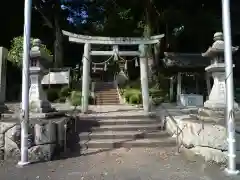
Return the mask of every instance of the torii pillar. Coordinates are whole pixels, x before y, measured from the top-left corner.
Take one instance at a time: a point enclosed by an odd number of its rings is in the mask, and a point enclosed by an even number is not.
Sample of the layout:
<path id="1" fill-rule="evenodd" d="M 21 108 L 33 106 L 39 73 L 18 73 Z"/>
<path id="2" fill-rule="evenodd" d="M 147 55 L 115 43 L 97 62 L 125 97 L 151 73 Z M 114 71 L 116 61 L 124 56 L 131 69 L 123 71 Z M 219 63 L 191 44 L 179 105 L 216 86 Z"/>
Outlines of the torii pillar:
<path id="1" fill-rule="evenodd" d="M 141 44 L 139 45 L 140 59 L 140 68 L 141 84 L 142 96 L 143 108 L 146 113 L 148 113 L 150 111 L 149 102 L 149 96 L 148 79 L 148 62 L 146 50 L 147 49 L 147 45 Z"/>
<path id="2" fill-rule="evenodd" d="M 87 43 L 85 43 L 84 48 L 84 53 L 82 61 L 83 65 L 82 80 L 82 111 L 83 113 L 87 113 L 88 109 L 89 99 L 89 90 L 90 72 L 90 64 L 91 59 L 90 54 L 91 48 L 91 44 Z"/>

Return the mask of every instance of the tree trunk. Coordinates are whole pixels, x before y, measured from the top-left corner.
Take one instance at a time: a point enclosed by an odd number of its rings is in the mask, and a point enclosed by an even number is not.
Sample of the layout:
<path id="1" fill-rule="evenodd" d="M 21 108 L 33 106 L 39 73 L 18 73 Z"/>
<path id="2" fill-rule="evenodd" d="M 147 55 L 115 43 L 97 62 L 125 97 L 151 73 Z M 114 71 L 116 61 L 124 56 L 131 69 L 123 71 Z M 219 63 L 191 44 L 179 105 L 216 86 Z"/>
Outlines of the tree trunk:
<path id="1" fill-rule="evenodd" d="M 54 67 L 58 68 L 63 66 L 63 36 L 62 31 L 60 25 L 60 19 L 59 21 L 60 14 L 59 9 L 60 11 L 60 5 L 58 3 L 55 5 L 54 12 L 54 29 L 55 33 L 54 50 Z"/>
<path id="2" fill-rule="evenodd" d="M 61 29 L 59 28 L 55 28 L 55 35 L 54 50 L 54 67 L 58 68 L 63 66 L 63 49 L 62 36 Z"/>
<path id="3" fill-rule="evenodd" d="M 145 3 L 145 23 L 143 35 L 144 37 L 148 38 L 152 35 L 153 29 L 152 14 L 153 11 L 151 1 L 153 0 L 146 0 Z M 156 63 L 155 64 L 153 53 L 152 45 L 148 45 L 147 51 L 146 49 L 148 59 L 149 79 L 151 82 L 153 79 L 153 71 L 152 67 L 154 67 Z"/>

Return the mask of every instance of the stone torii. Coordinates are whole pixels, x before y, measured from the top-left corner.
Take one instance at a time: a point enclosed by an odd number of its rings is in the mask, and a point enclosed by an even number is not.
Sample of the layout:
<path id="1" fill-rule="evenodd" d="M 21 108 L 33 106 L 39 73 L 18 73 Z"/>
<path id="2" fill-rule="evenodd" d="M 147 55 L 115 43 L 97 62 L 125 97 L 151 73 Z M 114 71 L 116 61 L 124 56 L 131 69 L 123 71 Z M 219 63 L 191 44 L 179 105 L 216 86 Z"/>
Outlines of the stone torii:
<path id="1" fill-rule="evenodd" d="M 145 113 L 150 111 L 149 104 L 149 100 L 148 77 L 148 59 L 146 49 L 147 46 L 152 44 L 155 46 L 154 50 L 159 49 L 161 39 L 164 37 L 164 34 L 149 37 L 149 38 L 124 37 L 111 37 L 89 36 L 81 35 L 72 33 L 67 31 L 63 31 L 64 35 L 68 36 L 70 42 L 81 43 L 79 44 L 84 44 L 84 53 L 82 61 L 83 61 L 82 88 L 82 112 L 85 113 L 88 111 L 88 104 L 89 86 L 90 80 L 89 76 L 90 70 L 91 56 L 110 56 L 116 54 L 120 56 L 139 56 L 140 58 L 141 87 L 142 91 L 143 106 Z M 112 51 L 95 51 L 91 50 L 91 44 L 104 45 L 111 45 L 113 49 Z M 138 51 L 119 51 L 119 45 L 139 45 Z"/>

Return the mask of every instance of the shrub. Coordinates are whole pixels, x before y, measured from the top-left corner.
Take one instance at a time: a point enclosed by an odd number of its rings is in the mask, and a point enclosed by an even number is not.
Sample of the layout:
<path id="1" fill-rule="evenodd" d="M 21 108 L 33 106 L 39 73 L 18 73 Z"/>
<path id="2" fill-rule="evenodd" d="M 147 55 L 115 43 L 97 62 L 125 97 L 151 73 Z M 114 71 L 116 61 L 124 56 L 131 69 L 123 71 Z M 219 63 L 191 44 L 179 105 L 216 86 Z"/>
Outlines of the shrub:
<path id="1" fill-rule="evenodd" d="M 58 94 L 59 90 L 58 89 L 50 88 L 52 89 L 47 89 L 47 98 L 50 102 L 54 102 L 55 101 L 59 98 Z"/>
<path id="2" fill-rule="evenodd" d="M 80 106 L 81 104 L 82 99 L 82 95 L 81 91 L 72 91 L 70 96 L 70 100 L 69 98 L 71 105 L 76 106 Z"/>
<path id="3" fill-rule="evenodd" d="M 130 98 L 133 94 L 138 94 L 141 92 L 139 90 L 135 89 L 126 89 L 124 93 L 124 97 L 127 102 L 129 102 Z"/>
<path id="4" fill-rule="evenodd" d="M 71 89 L 67 86 L 63 86 L 65 87 L 62 87 L 59 93 L 59 97 L 68 97 L 71 93 Z"/>
<path id="5" fill-rule="evenodd" d="M 131 103 L 130 100 L 130 98 L 134 95 L 138 96 L 139 98 L 141 95 L 141 91 L 137 89 L 126 89 L 124 93 L 124 97 L 126 101 L 126 102 Z"/>
<path id="6" fill-rule="evenodd" d="M 152 98 L 165 96 L 165 92 L 163 90 L 159 89 L 151 88 L 149 91 L 149 96 L 153 97 Z"/>
<path id="7" fill-rule="evenodd" d="M 132 104 L 140 104 L 141 102 L 141 95 L 139 94 L 132 94 L 129 99 L 129 103 Z"/>

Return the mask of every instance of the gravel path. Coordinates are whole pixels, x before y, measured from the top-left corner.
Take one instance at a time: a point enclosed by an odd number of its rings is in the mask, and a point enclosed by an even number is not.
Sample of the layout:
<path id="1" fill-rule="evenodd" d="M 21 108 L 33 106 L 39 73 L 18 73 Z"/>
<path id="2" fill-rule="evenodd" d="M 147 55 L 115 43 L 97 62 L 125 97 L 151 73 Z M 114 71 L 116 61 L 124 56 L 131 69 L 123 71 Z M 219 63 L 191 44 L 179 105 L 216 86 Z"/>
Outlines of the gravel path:
<path id="1" fill-rule="evenodd" d="M 175 153 L 175 149 L 171 148 L 142 148 L 126 149 L 122 148 L 115 150 L 108 150 L 99 153 L 96 151 L 89 152 L 83 156 L 74 157 L 50 162 L 35 164 L 22 168 L 17 168 L 13 163 L 4 163 L 0 168 L 0 180 L 10 180 L 14 179 L 21 180 L 49 180 L 47 179 L 56 180 L 228 180 L 233 179 L 225 176 L 218 166 L 210 166 L 205 164 L 200 161 L 188 161 L 182 154 L 176 155 Z M 235 179 L 239 179 L 239 177 L 235 177 Z"/>

